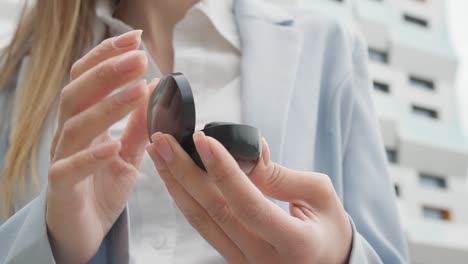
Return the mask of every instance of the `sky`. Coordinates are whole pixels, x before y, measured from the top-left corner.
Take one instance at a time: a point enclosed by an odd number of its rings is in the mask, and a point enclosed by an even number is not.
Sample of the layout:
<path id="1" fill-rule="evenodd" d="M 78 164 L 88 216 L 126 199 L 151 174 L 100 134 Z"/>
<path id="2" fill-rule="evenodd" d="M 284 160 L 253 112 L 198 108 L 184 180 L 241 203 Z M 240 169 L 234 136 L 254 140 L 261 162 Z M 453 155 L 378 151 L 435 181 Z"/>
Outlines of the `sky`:
<path id="1" fill-rule="evenodd" d="M 456 84 L 456 89 L 458 96 L 458 106 L 460 110 L 461 123 L 466 137 L 468 140 L 468 15 L 467 17 L 468 4 L 468 0 L 441 0 L 443 1 L 447 1 L 447 15 L 449 28 L 454 47 L 459 55 L 460 61 Z"/>

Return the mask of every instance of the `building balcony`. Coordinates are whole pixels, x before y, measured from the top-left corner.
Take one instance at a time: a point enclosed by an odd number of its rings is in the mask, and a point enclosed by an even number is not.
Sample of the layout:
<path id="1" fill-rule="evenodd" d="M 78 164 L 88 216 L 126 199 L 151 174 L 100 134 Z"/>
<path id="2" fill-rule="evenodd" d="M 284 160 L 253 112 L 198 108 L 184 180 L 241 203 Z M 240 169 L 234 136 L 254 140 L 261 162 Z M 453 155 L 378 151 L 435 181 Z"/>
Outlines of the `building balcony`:
<path id="1" fill-rule="evenodd" d="M 433 220 L 406 219 L 405 224 L 405 231 L 408 240 L 412 263 L 437 264 L 443 263 L 458 264 L 466 263 L 468 256 L 468 226 L 464 225 L 460 225 Z"/>
<path id="2" fill-rule="evenodd" d="M 411 168 L 404 167 L 397 164 L 390 164 L 390 175 L 395 185 L 395 189 L 398 190 L 398 200 L 400 205 L 401 215 L 409 219 L 425 219 L 429 217 L 437 217 L 437 215 L 427 215 L 428 213 L 439 213 L 438 220 L 447 222 L 453 224 L 464 223 L 468 223 L 468 204 L 466 203 L 468 196 L 466 189 L 467 179 L 463 177 L 459 177 L 451 175 L 428 175 L 426 172 Z M 435 208 L 439 212 L 434 212 Z"/>
<path id="3" fill-rule="evenodd" d="M 403 22 L 391 28 L 390 34 L 390 38 L 392 42 L 392 49 L 390 53 L 390 61 L 397 67 L 407 72 L 410 72 L 419 76 L 424 77 L 452 82 L 455 78 L 458 62 L 457 56 L 449 40 L 449 37 L 442 32 L 434 32 L 410 25 L 403 25 Z"/>
<path id="4" fill-rule="evenodd" d="M 425 77 L 449 81 L 454 81 L 458 62 L 457 57 L 451 43 L 444 21 L 443 4 L 430 1 L 419 3 L 415 1 L 378 1 L 358 0 L 353 3 L 353 14 L 370 47 L 388 53 L 390 63 L 403 70 Z"/>
<path id="5" fill-rule="evenodd" d="M 391 7 L 388 1 L 355 1 L 353 4 L 353 12 L 360 29 L 364 35 L 370 47 L 376 48 L 382 50 L 389 50 L 391 42 L 389 38 L 390 34 L 389 34 L 391 26 L 397 22 L 398 14 L 395 9 Z"/>
<path id="6" fill-rule="evenodd" d="M 428 118 L 417 116 L 408 116 L 403 119 L 398 127 L 399 148 L 399 161 L 402 166 L 411 167 L 431 173 L 464 177 L 468 168 L 468 146 L 460 127 L 455 124 L 431 120 Z"/>

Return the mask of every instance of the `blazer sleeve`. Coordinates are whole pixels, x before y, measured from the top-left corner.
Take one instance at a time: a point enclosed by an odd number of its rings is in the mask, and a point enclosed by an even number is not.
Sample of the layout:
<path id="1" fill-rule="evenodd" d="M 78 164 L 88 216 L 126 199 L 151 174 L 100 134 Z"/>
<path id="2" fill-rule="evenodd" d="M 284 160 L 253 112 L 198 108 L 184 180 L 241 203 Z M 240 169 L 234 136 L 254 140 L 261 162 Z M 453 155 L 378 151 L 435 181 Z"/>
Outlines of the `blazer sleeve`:
<path id="1" fill-rule="evenodd" d="M 15 214 L 0 226 L 0 263 L 9 264 L 20 264 L 27 263 L 48 264 L 55 263 L 47 233 L 46 218 L 46 191 L 43 191 L 39 196 Z M 126 209 L 118 219 L 110 231 L 101 245 L 96 255 L 91 259 L 89 263 L 128 263 L 128 221 Z"/>
<path id="2" fill-rule="evenodd" d="M 47 234 L 47 230 L 45 218 L 46 207 L 46 192 L 42 192 L 39 196 L 19 211 L 15 213 L 12 217 L 0 226 L 0 263 L 55 263 Z"/>
<path id="3" fill-rule="evenodd" d="M 389 174 L 387 162 L 376 116 L 371 97 L 371 83 L 369 77 L 367 65 L 368 58 L 367 46 L 360 36 L 355 35 L 353 46 L 352 70 L 342 83 L 337 92 L 332 109 L 336 112 L 334 116 L 339 116 L 341 139 L 341 154 L 343 190 L 343 200 L 344 206 L 350 217 L 353 228 L 353 242 L 350 263 L 354 264 L 401 263 L 408 263 L 407 246 L 402 232 L 396 200 Z"/>

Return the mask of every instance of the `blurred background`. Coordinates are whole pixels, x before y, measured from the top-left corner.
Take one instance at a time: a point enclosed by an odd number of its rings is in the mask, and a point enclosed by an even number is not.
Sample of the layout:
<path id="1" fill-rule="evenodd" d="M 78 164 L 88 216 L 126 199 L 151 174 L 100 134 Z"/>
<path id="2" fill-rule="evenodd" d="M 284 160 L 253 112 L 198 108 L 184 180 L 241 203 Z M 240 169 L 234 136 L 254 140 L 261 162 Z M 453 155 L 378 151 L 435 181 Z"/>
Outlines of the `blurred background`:
<path id="1" fill-rule="evenodd" d="M 466 138 L 467 124 L 467 92 L 466 51 L 468 35 L 466 13 L 468 2 L 464 0 L 374 0 L 305 0 L 296 4 L 336 16 L 359 29 L 369 44 L 369 67 L 374 88 L 373 95 L 390 166 L 390 170 L 411 255 L 411 263 L 468 263 L 468 202 L 467 181 L 468 147 Z"/>
<path id="2" fill-rule="evenodd" d="M 468 1 L 461 0 L 270 0 L 285 7 L 296 6 L 329 14 L 343 20 L 360 31 L 369 44 L 369 64 L 373 85 L 373 96 L 390 165 L 390 170 L 405 232 L 410 247 L 411 263 L 416 264 L 450 263 L 468 263 L 468 184 L 467 180 L 468 152 L 468 48 L 468 15 Z M 20 9 L 18 0 L 0 0 L 0 47 L 5 45 L 11 37 Z"/>

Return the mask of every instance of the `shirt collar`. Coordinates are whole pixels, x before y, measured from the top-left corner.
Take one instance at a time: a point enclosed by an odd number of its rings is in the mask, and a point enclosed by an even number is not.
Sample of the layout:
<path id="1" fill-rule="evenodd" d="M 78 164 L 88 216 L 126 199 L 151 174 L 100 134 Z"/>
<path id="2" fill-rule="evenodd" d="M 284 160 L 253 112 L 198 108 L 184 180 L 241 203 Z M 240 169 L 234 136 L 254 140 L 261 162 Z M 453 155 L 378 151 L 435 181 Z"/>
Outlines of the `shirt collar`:
<path id="1" fill-rule="evenodd" d="M 194 6 L 191 11 L 197 9 L 204 13 L 215 27 L 220 34 L 233 46 L 240 51 L 241 47 L 239 34 L 235 16 L 234 11 L 233 0 L 202 0 Z"/>

